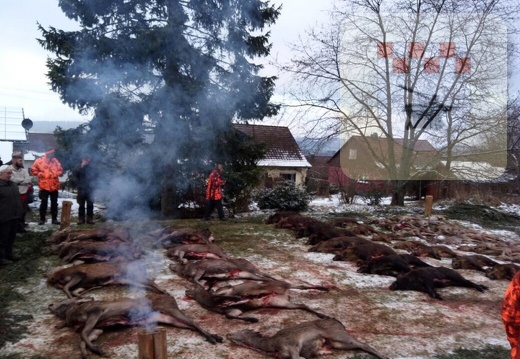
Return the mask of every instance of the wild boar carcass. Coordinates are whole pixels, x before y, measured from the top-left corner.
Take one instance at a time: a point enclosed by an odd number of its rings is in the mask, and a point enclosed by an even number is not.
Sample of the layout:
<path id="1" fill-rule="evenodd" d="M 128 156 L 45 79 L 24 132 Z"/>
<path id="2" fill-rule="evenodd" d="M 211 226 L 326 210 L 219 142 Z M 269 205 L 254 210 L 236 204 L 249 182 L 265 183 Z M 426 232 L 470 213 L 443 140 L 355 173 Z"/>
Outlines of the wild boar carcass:
<path id="1" fill-rule="evenodd" d="M 214 291 L 207 291 L 201 285 L 196 285 L 186 291 L 186 295 L 191 298 L 196 300 L 201 306 L 207 309 L 224 315 L 229 319 L 237 319 L 252 322 L 258 322 L 258 318 L 241 316 L 246 312 L 262 308 L 297 309 L 301 309 L 323 318 L 328 316 L 318 312 L 302 303 L 296 303 L 290 302 L 290 298 L 288 293 L 289 289 L 296 289 L 309 290 L 313 289 L 322 290 L 329 290 L 329 287 L 319 286 L 293 286 L 287 282 L 271 280 L 272 281 L 258 282 L 251 281 L 236 285 L 222 287 Z"/>
<path id="2" fill-rule="evenodd" d="M 451 264 L 454 269 L 471 269 L 480 271 L 485 272 L 484 267 L 493 267 L 499 263 L 485 256 L 481 255 L 467 255 L 465 256 L 459 256 L 453 259 Z"/>
<path id="3" fill-rule="evenodd" d="M 168 248 L 174 245 L 183 244 L 204 243 L 209 244 L 213 242 L 214 238 L 210 230 L 208 229 L 180 228 L 176 229 L 171 227 L 166 227 L 160 231 L 156 231 L 149 233 L 157 238 L 157 244 L 165 248 Z"/>
<path id="4" fill-rule="evenodd" d="M 275 224 L 275 228 L 285 229 L 289 229 L 297 231 L 301 228 L 309 223 L 321 223 L 321 221 L 311 217 L 305 216 L 298 214 L 293 215 L 288 215 L 284 216 L 278 220 Z"/>
<path id="5" fill-rule="evenodd" d="M 351 246 L 359 244 L 364 244 L 371 243 L 371 241 L 367 239 L 360 237 L 336 237 L 321 242 L 309 248 L 309 252 L 334 253 L 336 253 Z"/>
<path id="6" fill-rule="evenodd" d="M 455 258 L 459 256 L 458 254 L 448 247 L 444 245 L 432 245 L 431 248 L 441 257 L 451 258 Z"/>
<path id="7" fill-rule="evenodd" d="M 83 290 L 110 285 L 128 285 L 153 291 L 159 293 L 164 293 L 154 282 L 146 278 L 146 271 L 143 265 L 137 262 L 123 262 L 113 263 L 99 262 L 101 263 L 81 264 L 63 268 L 59 268 L 46 274 L 48 284 L 64 291 L 68 298 L 79 295 Z"/>
<path id="8" fill-rule="evenodd" d="M 413 255 L 420 257 L 428 256 L 437 259 L 442 259 L 440 255 L 435 248 L 433 248 L 428 245 L 418 241 L 403 241 L 395 244 L 393 247 L 395 249 L 401 249 L 409 251 Z"/>
<path id="9" fill-rule="evenodd" d="M 283 359 L 314 358 L 321 354 L 332 353 L 328 348 L 343 350 L 360 350 L 371 354 L 381 359 L 385 358 L 377 351 L 369 345 L 358 340 L 351 336 L 346 330 L 342 323 L 333 318 L 327 318 L 301 323 L 297 325 L 280 330 L 271 337 L 265 336 L 257 332 L 250 330 L 244 330 L 237 332 L 228 334 L 226 338 L 235 344 L 249 348 L 268 356 Z"/>
<path id="10" fill-rule="evenodd" d="M 212 287 L 215 282 L 220 280 L 245 279 L 258 280 L 262 281 L 275 279 L 268 275 L 260 272 L 254 265 L 245 259 L 237 258 L 230 258 L 226 259 L 207 259 L 194 262 L 189 262 L 186 264 L 176 263 L 170 264 L 170 269 L 182 277 L 197 284 L 204 285 L 199 281 L 204 280 L 208 282 L 208 286 Z"/>
<path id="11" fill-rule="evenodd" d="M 365 262 L 370 260 L 373 258 L 389 255 L 393 255 L 397 254 L 392 248 L 383 244 L 369 242 L 371 243 L 360 244 L 354 245 L 340 251 L 338 253 L 333 259 L 335 261 L 352 261 L 361 264 L 360 262 Z"/>
<path id="12" fill-rule="evenodd" d="M 330 228 L 320 230 L 315 232 L 310 235 L 308 240 L 307 240 L 306 244 L 311 245 L 315 245 L 320 242 L 333 238 L 338 237 L 357 237 L 357 234 L 347 229 L 333 227 L 329 224 Z"/>
<path id="13" fill-rule="evenodd" d="M 305 222 L 296 230 L 296 238 L 309 237 L 317 233 L 326 232 L 337 228 L 329 223 L 324 222 L 317 220 Z"/>
<path id="14" fill-rule="evenodd" d="M 78 298 L 69 299 L 56 305 L 49 305 L 49 311 L 64 321 L 59 327 L 72 327 L 80 331 L 81 341 L 80 348 L 83 358 L 88 358 L 87 348 L 92 352 L 99 355 L 104 355 L 103 351 L 92 343 L 102 332 L 102 328 L 117 326 L 133 326 L 152 327 L 158 324 L 163 324 L 175 327 L 192 330 L 198 332 L 212 344 L 223 341 L 220 336 L 208 333 L 198 326 L 179 309 L 174 298 L 166 294 L 155 294 L 142 298 L 124 298 L 108 301 L 79 300 Z"/>
<path id="15" fill-rule="evenodd" d="M 520 271 L 520 266 L 512 263 L 508 263 L 506 264 L 498 264 L 493 267 L 487 271 L 485 275 L 489 278 L 493 280 L 501 280 L 499 279 L 511 280 L 516 273 L 516 272 Z"/>
<path id="16" fill-rule="evenodd" d="M 334 226 L 341 227 L 345 227 L 349 226 L 353 224 L 357 224 L 359 223 L 357 219 L 350 217 L 341 217 L 339 218 L 335 218 L 330 221 L 330 223 Z"/>
<path id="17" fill-rule="evenodd" d="M 299 212 L 293 211 L 280 211 L 271 215 L 266 219 L 265 223 L 268 224 L 275 224 L 282 220 L 284 218 L 294 216 L 300 216 Z"/>
<path id="18" fill-rule="evenodd" d="M 401 274 L 406 273 L 417 267 L 426 267 L 431 266 L 412 255 L 408 254 L 396 254 L 373 258 L 363 263 L 360 267 L 357 272 L 362 273 L 393 276 L 396 277 Z"/>
<path id="19" fill-rule="evenodd" d="M 436 292 L 435 288 L 442 288 L 450 286 L 457 286 L 471 288 L 475 289 L 481 292 L 488 289 L 486 286 L 474 283 L 466 279 L 455 270 L 443 267 L 426 267 L 424 268 L 417 268 L 407 273 L 397 277 L 396 281 L 391 284 L 389 289 L 394 290 L 410 290 L 424 292 L 434 298 L 442 300 L 442 297 Z"/>
<path id="20" fill-rule="evenodd" d="M 59 253 L 59 257 L 62 258 L 62 263 L 70 263 L 76 260 L 82 260 L 88 262 L 105 262 L 128 261 L 132 261 L 140 258 L 142 254 L 141 248 L 135 244 L 127 242 L 110 242 L 92 241 L 81 241 L 69 242 L 62 246 Z"/>
<path id="21" fill-rule="evenodd" d="M 221 247 L 215 244 L 185 244 L 173 247 L 169 249 L 166 254 L 169 258 L 175 259 L 185 263 L 190 259 L 226 259 L 230 257 L 225 254 Z"/>

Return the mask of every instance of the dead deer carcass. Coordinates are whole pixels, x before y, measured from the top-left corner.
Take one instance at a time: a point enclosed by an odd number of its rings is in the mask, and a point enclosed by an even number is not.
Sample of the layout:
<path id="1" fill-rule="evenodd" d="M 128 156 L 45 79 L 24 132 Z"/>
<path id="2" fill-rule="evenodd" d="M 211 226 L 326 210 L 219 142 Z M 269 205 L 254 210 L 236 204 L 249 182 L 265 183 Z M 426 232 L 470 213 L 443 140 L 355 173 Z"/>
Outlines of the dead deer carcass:
<path id="1" fill-rule="evenodd" d="M 139 259 L 142 254 L 141 248 L 135 244 L 127 242 L 104 242 L 87 240 L 89 241 L 80 241 L 68 242 L 62 246 L 59 253 L 59 257 L 62 258 L 62 263 L 70 263 L 76 260 L 81 260 L 89 262 L 104 262 L 127 261 L 131 261 Z"/>
<path id="2" fill-rule="evenodd" d="M 262 308 L 297 309 L 301 309 L 323 318 L 328 316 L 318 312 L 302 303 L 296 303 L 290 302 L 290 298 L 288 293 L 289 289 L 314 290 L 329 290 L 329 287 L 319 286 L 293 286 L 287 282 L 270 280 L 272 281 L 259 282 L 251 281 L 236 285 L 222 287 L 214 291 L 207 291 L 202 286 L 196 285 L 186 291 L 186 295 L 191 298 L 196 300 L 201 306 L 207 309 L 224 315 L 229 319 L 237 319 L 252 322 L 258 322 L 258 318 L 241 316 L 246 312 Z"/>
<path id="3" fill-rule="evenodd" d="M 371 346 L 356 339 L 348 333 L 342 323 L 335 319 L 330 318 L 306 322 L 290 327 L 282 329 L 270 337 L 264 336 L 257 332 L 250 330 L 245 330 L 238 332 L 228 334 L 227 339 L 236 344 L 242 346 L 255 350 L 263 354 L 277 358 L 284 359 L 314 358 L 321 354 L 325 354 L 328 347 L 341 350 L 354 350 L 358 349 L 371 354 L 381 359 L 385 358 Z"/>
<path id="4" fill-rule="evenodd" d="M 45 240 L 48 243 L 56 243 L 56 244 L 65 242 L 89 240 L 108 241 L 117 241 L 126 242 L 130 241 L 130 235 L 128 231 L 124 229 L 107 229 L 103 228 L 81 229 L 70 229 L 70 227 L 63 230 L 55 232 Z"/>
<path id="5" fill-rule="evenodd" d="M 180 228 L 167 227 L 163 229 L 148 233 L 157 239 L 157 244 L 165 248 L 168 248 L 174 245 L 180 244 L 203 243 L 209 244 L 213 242 L 214 238 L 210 230 L 208 229 Z"/>
<path id="6" fill-rule="evenodd" d="M 112 263 L 100 262 L 102 263 L 82 264 L 76 265 L 64 268 L 58 268 L 46 274 L 48 284 L 64 291 L 68 298 L 79 295 L 84 290 L 103 286 L 120 284 L 144 288 L 159 293 L 164 293 L 154 282 L 146 278 L 146 271 L 143 265 L 137 262 L 126 262 Z"/>
<path id="7" fill-rule="evenodd" d="M 231 258 L 227 259 L 206 259 L 194 262 L 188 262 L 187 264 L 175 263 L 170 264 L 170 269 L 178 274 L 179 276 L 203 286 L 200 280 L 206 280 L 210 288 L 215 281 L 229 280 L 234 279 L 247 279 L 264 281 L 275 279 L 270 276 L 261 272 L 251 263 L 245 259 L 237 258 Z"/>
<path id="8" fill-rule="evenodd" d="M 58 317 L 64 321 L 59 327 L 72 327 L 80 331 L 81 341 L 80 347 L 83 358 L 88 358 L 87 348 L 92 352 L 99 355 L 104 355 L 103 351 L 91 343 L 102 333 L 102 328 L 110 327 L 118 325 L 131 326 L 153 327 L 158 324 L 163 324 L 196 331 L 206 338 L 211 343 L 223 342 L 220 336 L 208 333 L 202 329 L 183 313 L 178 307 L 174 298 L 166 294 L 152 294 L 144 298 L 124 298 L 107 301 L 97 301 L 74 298 L 65 301 L 56 305 L 49 305 L 49 310 Z"/>
<path id="9" fill-rule="evenodd" d="M 215 244 L 184 244 L 173 247 L 168 250 L 166 254 L 169 258 L 176 259 L 184 263 L 185 263 L 190 259 L 226 259 L 230 257 L 225 254 L 221 247 Z"/>

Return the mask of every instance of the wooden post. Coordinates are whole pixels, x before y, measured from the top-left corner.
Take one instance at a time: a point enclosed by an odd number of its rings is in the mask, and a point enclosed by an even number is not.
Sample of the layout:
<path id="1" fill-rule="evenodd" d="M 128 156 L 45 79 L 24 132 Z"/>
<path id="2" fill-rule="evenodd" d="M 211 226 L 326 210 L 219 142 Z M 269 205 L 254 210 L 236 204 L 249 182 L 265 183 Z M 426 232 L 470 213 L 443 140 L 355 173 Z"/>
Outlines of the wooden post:
<path id="1" fill-rule="evenodd" d="M 61 218 L 61 223 L 60 230 L 69 227 L 70 223 L 71 213 L 72 202 L 70 201 L 63 201 L 62 203 Z"/>
<path id="2" fill-rule="evenodd" d="M 143 331 L 139 333 L 138 334 L 138 358 L 141 359 L 154 359 L 154 346 L 153 333 L 147 332 L 148 331 Z"/>
<path id="3" fill-rule="evenodd" d="M 138 333 L 138 359 L 167 359 L 167 352 L 166 333 L 163 329 L 159 329 L 151 332 L 144 330 Z"/>
<path id="4" fill-rule="evenodd" d="M 154 359 L 167 359 L 167 350 L 166 335 L 166 331 L 163 329 L 158 329 L 160 330 L 156 330 L 153 334 L 154 352 Z"/>
<path id="5" fill-rule="evenodd" d="M 433 202 L 433 196 L 431 195 L 426 195 L 425 198 L 425 215 L 429 217 L 431 215 Z"/>

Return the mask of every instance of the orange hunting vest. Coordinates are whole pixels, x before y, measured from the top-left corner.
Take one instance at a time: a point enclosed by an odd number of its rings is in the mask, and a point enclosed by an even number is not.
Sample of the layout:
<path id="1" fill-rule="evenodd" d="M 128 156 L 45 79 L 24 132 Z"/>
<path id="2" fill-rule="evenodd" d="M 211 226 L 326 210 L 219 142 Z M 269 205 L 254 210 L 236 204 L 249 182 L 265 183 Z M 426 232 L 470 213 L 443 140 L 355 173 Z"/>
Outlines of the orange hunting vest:
<path id="1" fill-rule="evenodd" d="M 60 189 L 60 183 L 58 177 L 63 173 L 62 167 L 59 161 L 55 157 L 50 160 L 45 156 L 36 160 L 33 165 L 31 169 L 32 174 L 38 177 L 38 184 L 40 190 L 45 190 L 51 192 L 56 191 Z"/>

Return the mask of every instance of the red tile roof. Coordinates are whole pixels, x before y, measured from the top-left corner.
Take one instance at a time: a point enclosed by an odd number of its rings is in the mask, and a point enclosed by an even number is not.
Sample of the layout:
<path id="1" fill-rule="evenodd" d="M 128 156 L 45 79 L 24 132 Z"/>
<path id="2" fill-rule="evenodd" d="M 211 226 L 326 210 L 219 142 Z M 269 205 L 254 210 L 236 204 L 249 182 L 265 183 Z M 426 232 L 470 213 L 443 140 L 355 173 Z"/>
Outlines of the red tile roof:
<path id="1" fill-rule="evenodd" d="M 262 162 L 271 162 L 273 165 L 285 162 L 287 163 L 291 162 L 300 164 L 300 167 L 310 167 L 310 165 L 303 154 L 288 127 L 280 126 L 259 125 L 239 124 L 233 124 L 234 128 L 251 137 L 256 144 L 264 144 L 266 147 L 266 156 Z"/>

